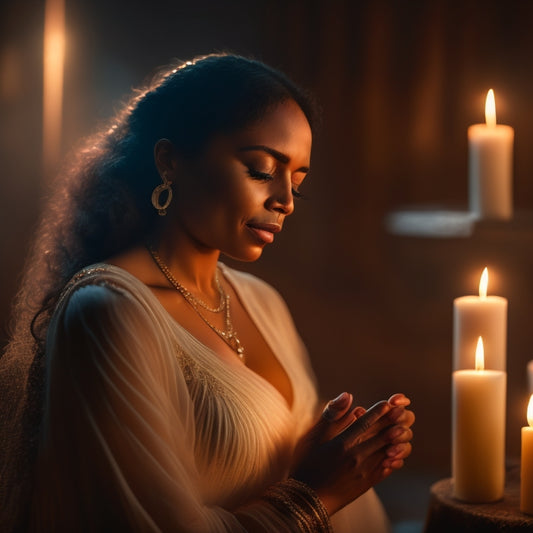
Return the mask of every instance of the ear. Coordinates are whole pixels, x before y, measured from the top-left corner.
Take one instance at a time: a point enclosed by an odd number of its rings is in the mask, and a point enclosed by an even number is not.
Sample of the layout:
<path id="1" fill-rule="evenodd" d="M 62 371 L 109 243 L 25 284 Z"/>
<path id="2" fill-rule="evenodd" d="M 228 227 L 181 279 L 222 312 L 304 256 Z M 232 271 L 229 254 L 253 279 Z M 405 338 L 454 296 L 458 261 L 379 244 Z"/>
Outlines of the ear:
<path id="1" fill-rule="evenodd" d="M 154 146 L 154 158 L 156 166 L 160 175 L 166 174 L 170 179 L 174 180 L 178 165 L 176 151 L 171 141 L 167 139 L 159 139 Z"/>

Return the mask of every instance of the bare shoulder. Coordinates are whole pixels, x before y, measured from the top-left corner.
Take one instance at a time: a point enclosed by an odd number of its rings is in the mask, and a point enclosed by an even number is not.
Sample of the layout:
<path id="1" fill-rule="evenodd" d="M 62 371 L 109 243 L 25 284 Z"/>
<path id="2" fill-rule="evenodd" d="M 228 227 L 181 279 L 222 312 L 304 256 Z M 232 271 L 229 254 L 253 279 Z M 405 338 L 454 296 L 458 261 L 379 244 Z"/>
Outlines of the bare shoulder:
<path id="1" fill-rule="evenodd" d="M 153 269 L 153 262 L 147 250 L 144 246 L 138 246 L 127 250 L 109 258 L 104 262 L 118 267 L 126 271 L 145 284 L 149 286 L 154 286 L 158 285 L 160 281 L 158 272 Z"/>

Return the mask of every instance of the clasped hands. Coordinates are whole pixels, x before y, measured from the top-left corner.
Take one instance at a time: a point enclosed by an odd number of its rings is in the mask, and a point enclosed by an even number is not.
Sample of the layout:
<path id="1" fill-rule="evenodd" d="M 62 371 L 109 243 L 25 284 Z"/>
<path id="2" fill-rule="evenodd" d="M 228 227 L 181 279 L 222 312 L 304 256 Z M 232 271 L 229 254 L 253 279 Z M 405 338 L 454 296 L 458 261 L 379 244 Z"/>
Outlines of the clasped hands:
<path id="1" fill-rule="evenodd" d="M 315 490 L 330 515 L 337 511 L 355 499 L 396 470 L 402 467 L 405 459 L 411 452 L 412 426 L 415 419 L 413 412 L 405 408 L 410 404 L 410 400 L 402 394 L 395 394 L 386 401 L 380 401 L 367 410 L 362 407 L 354 407 L 352 395 L 345 392 L 327 404 L 319 420 L 300 441 L 296 450 L 296 460 L 290 476 L 305 483 Z"/>

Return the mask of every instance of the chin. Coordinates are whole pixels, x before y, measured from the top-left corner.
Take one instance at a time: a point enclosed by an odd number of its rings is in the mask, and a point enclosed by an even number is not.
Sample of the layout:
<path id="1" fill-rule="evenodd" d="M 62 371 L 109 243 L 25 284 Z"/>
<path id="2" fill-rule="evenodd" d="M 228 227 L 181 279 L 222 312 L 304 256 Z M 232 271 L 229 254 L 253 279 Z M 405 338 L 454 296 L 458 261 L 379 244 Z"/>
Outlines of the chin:
<path id="1" fill-rule="evenodd" d="M 253 262 L 259 259 L 263 252 L 263 247 L 254 247 L 253 249 L 249 249 L 245 251 L 235 252 L 237 251 L 231 253 L 227 252 L 223 252 L 225 256 L 237 261 L 246 262 Z"/>

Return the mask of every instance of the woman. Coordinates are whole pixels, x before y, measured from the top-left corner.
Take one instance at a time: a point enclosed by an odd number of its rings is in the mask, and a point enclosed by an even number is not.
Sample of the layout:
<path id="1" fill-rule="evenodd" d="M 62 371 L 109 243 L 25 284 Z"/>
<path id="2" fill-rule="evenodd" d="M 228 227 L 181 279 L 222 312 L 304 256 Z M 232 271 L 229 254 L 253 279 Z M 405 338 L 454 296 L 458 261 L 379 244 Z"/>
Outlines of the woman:
<path id="1" fill-rule="evenodd" d="M 410 452 L 412 413 L 404 408 L 410 401 L 399 393 L 368 410 L 352 406 L 352 395 L 344 393 L 329 403 L 317 423 L 318 403 L 307 356 L 284 303 L 274 289 L 252 276 L 232 270 L 219 262 L 220 252 L 241 261 L 256 261 L 291 213 L 310 165 L 313 115 L 310 100 L 280 73 L 256 61 L 229 55 L 210 55 L 166 71 L 144 91 L 137 93 L 104 131 L 89 142 L 53 200 L 41 230 L 18 308 L 25 310 L 3 363 L 12 394 L 26 390 L 22 410 L 11 400 L 3 430 L 12 432 L 2 471 L 4 522 L 12 528 L 46 531 L 329 531 L 332 523 L 340 531 L 385 531 L 388 524 L 371 487 L 401 465 Z M 28 343 L 27 316 L 31 316 L 34 341 Z"/>

